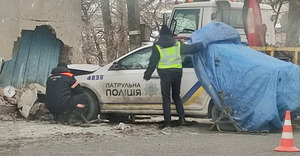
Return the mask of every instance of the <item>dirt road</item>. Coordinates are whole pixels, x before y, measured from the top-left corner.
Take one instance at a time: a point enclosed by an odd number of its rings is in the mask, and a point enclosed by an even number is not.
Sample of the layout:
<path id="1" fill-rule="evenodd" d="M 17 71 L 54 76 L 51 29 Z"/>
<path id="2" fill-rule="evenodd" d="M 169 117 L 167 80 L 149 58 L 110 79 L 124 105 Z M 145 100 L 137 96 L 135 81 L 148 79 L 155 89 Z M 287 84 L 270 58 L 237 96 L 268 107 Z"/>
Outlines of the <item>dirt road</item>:
<path id="1" fill-rule="evenodd" d="M 125 123 L 125 128 L 117 131 L 118 123 L 108 123 L 106 122 L 94 124 L 90 127 L 74 127 L 57 124 L 51 124 L 47 121 L 4 121 L 0 122 L 0 155 L 65 155 L 110 155 L 114 156 L 141 155 L 156 155 L 177 156 L 188 155 L 186 156 L 197 155 L 203 156 L 212 155 L 283 155 L 272 150 L 279 145 L 280 141 L 281 133 L 259 133 L 255 134 L 243 133 L 221 133 L 217 131 L 209 131 L 208 129 L 211 125 L 210 119 L 203 119 L 187 118 L 193 124 L 188 127 L 173 127 L 163 130 L 159 128 L 162 117 L 159 116 L 148 119 L 138 120 L 134 124 Z M 300 147 L 300 129 L 294 130 L 295 145 Z M 300 153 L 293 153 L 289 155 L 296 155 Z M 172 125 L 176 125 L 176 120 Z"/>
<path id="2" fill-rule="evenodd" d="M 114 123 L 104 122 L 95 124 L 91 124 L 91 127 L 75 127 L 67 125 L 55 124 L 50 124 L 49 121 L 28 121 L 24 120 L 18 121 L 0 121 L 0 139 L 1 137 L 0 146 L 0 152 L 7 152 L 14 151 L 28 144 L 34 144 L 45 141 L 48 142 L 60 140 L 64 138 L 97 138 L 97 140 L 109 140 L 113 138 L 120 138 L 130 136 L 157 136 L 166 135 L 172 131 L 176 131 L 176 133 L 182 133 L 187 131 L 187 129 L 189 133 L 198 133 L 201 131 L 206 131 L 211 124 L 210 119 L 190 119 L 188 120 L 194 124 L 189 127 L 175 127 L 170 129 L 170 132 L 162 131 L 160 128 L 162 117 L 152 117 L 148 119 L 136 120 L 134 124 L 125 123 L 125 126 L 123 130 L 117 130 L 119 123 Z M 175 126 L 177 121 L 173 121 Z"/>

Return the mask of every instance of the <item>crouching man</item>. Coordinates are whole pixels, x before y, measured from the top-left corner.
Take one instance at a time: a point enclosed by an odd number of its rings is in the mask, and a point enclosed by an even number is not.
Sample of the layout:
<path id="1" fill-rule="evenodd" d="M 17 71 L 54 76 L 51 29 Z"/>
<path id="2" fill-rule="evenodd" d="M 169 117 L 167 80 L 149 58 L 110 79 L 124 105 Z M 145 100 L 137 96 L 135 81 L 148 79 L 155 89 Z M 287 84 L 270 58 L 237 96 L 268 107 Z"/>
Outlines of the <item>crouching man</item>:
<path id="1" fill-rule="evenodd" d="M 66 63 L 59 63 L 56 68 L 52 69 L 50 77 L 47 79 L 46 94 L 46 105 L 49 110 L 54 117 L 54 122 L 59 122 L 64 124 L 67 123 L 74 126 L 79 126 L 84 120 L 81 114 L 82 114 L 87 103 L 87 99 L 80 84 L 77 82 L 73 75 L 67 67 Z"/>

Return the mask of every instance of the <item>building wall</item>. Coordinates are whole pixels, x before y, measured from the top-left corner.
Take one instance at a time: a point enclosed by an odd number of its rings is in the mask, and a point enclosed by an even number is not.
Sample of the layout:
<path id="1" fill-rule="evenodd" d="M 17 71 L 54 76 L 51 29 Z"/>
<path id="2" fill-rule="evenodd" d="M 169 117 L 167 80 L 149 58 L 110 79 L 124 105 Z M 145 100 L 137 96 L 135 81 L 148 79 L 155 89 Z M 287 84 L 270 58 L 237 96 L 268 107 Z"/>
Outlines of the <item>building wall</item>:
<path id="1" fill-rule="evenodd" d="M 82 25 L 81 18 L 81 0 L 8 0 L 0 0 L 0 46 L 2 50 L 0 50 L 0 57 L 2 57 L 6 60 L 11 58 L 12 54 L 13 44 L 21 34 L 22 30 L 34 30 L 38 26 L 45 25 L 49 25 L 53 29 L 53 33 L 55 33 L 57 38 L 61 40 L 71 50 L 70 57 L 71 63 L 82 63 L 81 40 Z"/>
<path id="2" fill-rule="evenodd" d="M 8 0 L 10 1 L 4 0 L 0 0 L 0 48 L 1 46 L 0 54 L 0 58 L 8 59 L 11 58 L 13 45 L 13 42 L 17 40 L 17 38 L 20 34 L 19 29 L 19 10 L 18 8 L 19 4 L 19 0 Z"/>

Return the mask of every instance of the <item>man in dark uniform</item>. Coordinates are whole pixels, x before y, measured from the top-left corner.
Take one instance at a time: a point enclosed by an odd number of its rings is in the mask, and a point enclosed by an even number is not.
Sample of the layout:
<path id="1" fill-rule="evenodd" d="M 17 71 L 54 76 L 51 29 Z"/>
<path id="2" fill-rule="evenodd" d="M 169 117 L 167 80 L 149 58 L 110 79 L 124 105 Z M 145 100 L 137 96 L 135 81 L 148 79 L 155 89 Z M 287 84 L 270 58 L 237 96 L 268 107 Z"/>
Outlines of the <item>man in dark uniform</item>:
<path id="1" fill-rule="evenodd" d="M 46 94 L 46 105 L 50 112 L 51 112 L 55 119 L 59 120 L 59 122 L 66 122 L 61 120 L 67 119 L 70 125 L 78 125 L 83 122 L 83 117 L 81 116 L 87 103 L 87 99 L 80 84 L 77 82 L 73 75 L 67 67 L 66 63 L 59 63 L 56 68 L 53 69 L 50 76 L 47 81 Z"/>
<path id="2" fill-rule="evenodd" d="M 173 35 L 167 25 L 162 25 L 160 32 L 160 36 L 158 41 L 153 45 L 152 50 L 152 54 L 150 57 L 150 61 L 148 65 L 147 69 L 144 74 L 144 79 L 149 80 L 152 74 L 156 68 L 160 78 L 161 91 L 163 103 L 164 123 L 163 127 L 169 127 L 171 122 L 170 95 L 170 89 L 172 86 L 172 98 L 176 106 L 177 113 L 179 117 L 179 122 L 181 126 L 187 125 L 185 118 L 184 110 L 181 99 L 180 94 L 180 90 L 182 74 L 182 65 L 181 54 L 190 54 L 194 53 L 203 48 L 203 44 L 199 43 L 192 45 L 187 45 L 181 42 L 175 40 Z"/>

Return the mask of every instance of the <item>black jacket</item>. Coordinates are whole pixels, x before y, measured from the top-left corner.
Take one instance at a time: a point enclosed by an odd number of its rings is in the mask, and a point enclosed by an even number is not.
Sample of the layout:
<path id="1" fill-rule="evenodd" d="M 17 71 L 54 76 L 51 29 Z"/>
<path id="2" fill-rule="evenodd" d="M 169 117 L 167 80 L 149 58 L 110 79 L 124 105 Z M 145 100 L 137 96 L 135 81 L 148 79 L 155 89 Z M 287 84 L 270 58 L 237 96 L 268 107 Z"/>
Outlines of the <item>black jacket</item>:
<path id="1" fill-rule="evenodd" d="M 66 108 L 67 110 L 67 104 L 72 96 L 75 95 L 83 93 L 82 88 L 78 83 L 68 68 L 64 67 L 58 67 L 53 69 L 50 76 L 47 80 L 46 93 L 46 105 L 48 109 L 52 112 L 62 113 Z"/>
<path id="2" fill-rule="evenodd" d="M 149 63 L 147 69 L 144 74 L 144 78 L 145 80 L 149 80 L 150 79 L 152 74 L 156 68 L 159 62 L 160 58 L 160 54 L 156 46 L 157 45 L 158 45 L 162 48 L 165 48 L 174 46 L 176 43 L 176 41 L 173 36 L 169 35 L 161 35 L 159 39 L 152 47 L 152 54 L 150 57 Z M 188 45 L 181 42 L 180 42 L 181 47 L 180 49 L 181 55 L 186 54 L 192 54 L 203 48 L 203 44 L 201 43 L 197 43 L 192 45 Z M 166 70 L 168 69 L 163 69 Z"/>

